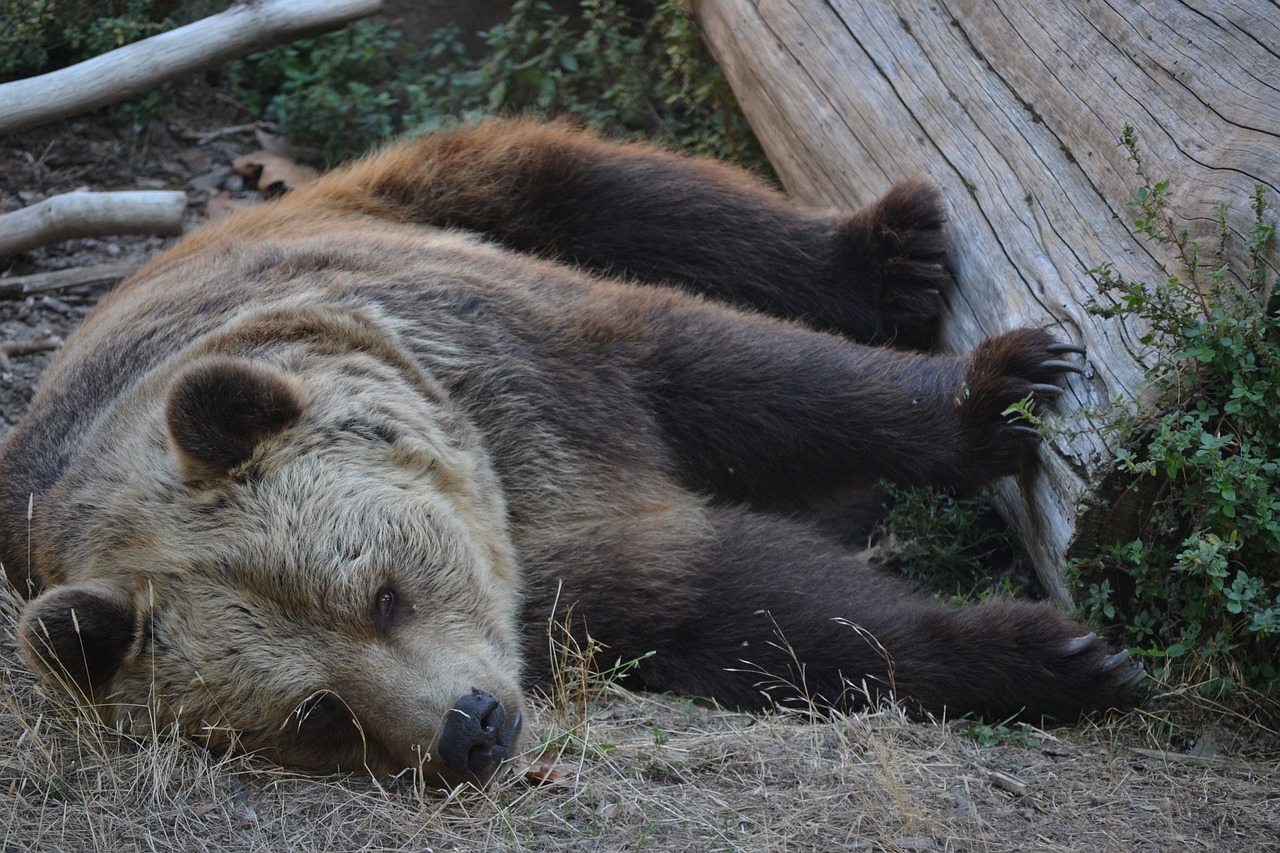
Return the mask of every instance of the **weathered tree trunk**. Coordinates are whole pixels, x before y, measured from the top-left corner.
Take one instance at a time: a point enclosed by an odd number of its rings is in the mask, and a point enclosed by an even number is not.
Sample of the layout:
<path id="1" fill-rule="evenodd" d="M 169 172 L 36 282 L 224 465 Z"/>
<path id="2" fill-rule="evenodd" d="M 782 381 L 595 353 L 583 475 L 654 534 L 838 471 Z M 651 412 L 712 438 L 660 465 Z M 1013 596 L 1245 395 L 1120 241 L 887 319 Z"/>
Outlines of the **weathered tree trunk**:
<path id="1" fill-rule="evenodd" d="M 1107 260 L 1125 277 L 1153 282 L 1166 276 L 1160 251 L 1131 235 L 1129 202 L 1142 185 L 1118 140 L 1126 122 L 1139 132 L 1145 169 L 1151 179 L 1171 181 L 1175 213 L 1208 232 L 1212 206 L 1231 201 L 1230 226 L 1243 233 L 1251 220 L 1247 202 L 1256 183 L 1268 186 L 1273 199 L 1280 177 L 1280 7 L 1275 0 L 1036 0 L 702 0 L 695 5 L 704 33 L 787 190 L 807 202 L 844 207 L 866 204 L 902 176 L 922 173 L 940 184 L 950 203 L 959 289 L 952 297 L 943 346 L 963 351 L 985 336 L 1020 325 L 1047 326 L 1090 349 L 1086 376 L 1073 378 L 1060 408 L 1067 430 L 1046 446 L 1040 471 L 999 488 L 998 501 L 1030 550 L 1046 588 L 1066 607 L 1071 601 L 1061 573 L 1063 558 L 1092 549 L 1115 515 L 1109 477 L 1113 449 L 1090 421 L 1085 408 L 1141 396 L 1144 387 L 1141 331 L 1087 313 L 1099 296 L 1085 271 Z"/>

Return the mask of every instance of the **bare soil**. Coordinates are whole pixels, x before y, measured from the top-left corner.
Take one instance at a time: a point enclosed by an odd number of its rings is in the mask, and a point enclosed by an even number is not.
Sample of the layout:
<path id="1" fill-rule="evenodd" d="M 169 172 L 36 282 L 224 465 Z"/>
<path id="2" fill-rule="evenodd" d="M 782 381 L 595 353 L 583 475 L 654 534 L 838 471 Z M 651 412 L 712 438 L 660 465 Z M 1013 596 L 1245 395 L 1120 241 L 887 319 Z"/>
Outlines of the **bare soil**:
<path id="1" fill-rule="evenodd" d="M 1234 712 L 1195 699 L 1191 689 L 1158 684 L 1147 708 L 1119 718 L 1050 731 L 909 720 L 895 709 L 818 723 L 787 716 L 734 714 L 679 698 L 634 695 L 609 687 L 588 707 L 562 696 L 536 701 L 530 728 L 559 750 L 557 758 L 526 756 L 490 791 L 429 791 L 408 780 L 306 776 L 240 757 L 215 756 L 163 737 L 141 742 L 121 738 L 32 682 L 11 636 L 20 602 L 11 590 L 0 606 L 0 851 L 32 850 L 423 850 L 659 850 L 1079 851 L 1280 850 L 1280 737 Z M 200 82 L 175 89 L 165 115 L 138 125 L 119 111 L 0 138 L 0 213 L 70 189 L 179 189 L 189 193 L 192 227 L 203 218 L 207 199 L 225 189 L 241 196 L 251 193 L 228 168 L 233 157 L 260 147 L 251 130 L 234 130 L 249 118 Z M 84 287 L 0 301 L 0 346 L 68 335 L 106 289 Z M 164 247 L 158 238 L 125 237 L 67 242 L 0 262 L 0 286 L 14 276 L 112 261 L 140 261 Z M 21 417 L 51 351 L 0 360 L 0 435 Z"/>

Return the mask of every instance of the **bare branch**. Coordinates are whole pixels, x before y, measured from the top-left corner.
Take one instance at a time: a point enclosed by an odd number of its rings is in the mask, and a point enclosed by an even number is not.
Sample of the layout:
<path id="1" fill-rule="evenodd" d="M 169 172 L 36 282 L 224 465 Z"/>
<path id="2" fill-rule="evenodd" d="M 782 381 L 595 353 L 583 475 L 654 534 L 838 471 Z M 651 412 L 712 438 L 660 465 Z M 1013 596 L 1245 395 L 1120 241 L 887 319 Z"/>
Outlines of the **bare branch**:
<path id="1" fill-rule="evenodd" d="M 11 358 L 61 349 L 64 342 L 58 335 L 46 335 L 38 338 L 24 341 L 0 343 L 0 370 L 8 370 Z"/>
<path id="2" fill-rule="evenodd" d="M 70 239 L 115 234 L 154 234 L 171 235 L 181 233 L 186 201 L 185 193 L 177 191 L 155 191 L 97 192 L 78 191 L 52 197 L 29 207 L 0 216 L 0 257 L 16 254 L 39 246 Z"/>
<path id="3" fill-rule="evenodd" d="M 323 33 L 381 10 L 381 0 L 264 0 L 237 4 L 218 14 L 118 49 L 70 67 L 39 76 L 0 85 L 0 134 L 68 117 L 132 97 L 167 82 L 279 44 Z"/>
<path id="4" fill-rule="evenodd" d="M 29 275 L 0 279 L 0 298 L 20 298 L 30 294 L 65 289 L 71 287 L 114 283 L 130 275 L 139 268 L 139 264 L 132 262 L 119 262 L 47 272 L 37 273 Z"/>

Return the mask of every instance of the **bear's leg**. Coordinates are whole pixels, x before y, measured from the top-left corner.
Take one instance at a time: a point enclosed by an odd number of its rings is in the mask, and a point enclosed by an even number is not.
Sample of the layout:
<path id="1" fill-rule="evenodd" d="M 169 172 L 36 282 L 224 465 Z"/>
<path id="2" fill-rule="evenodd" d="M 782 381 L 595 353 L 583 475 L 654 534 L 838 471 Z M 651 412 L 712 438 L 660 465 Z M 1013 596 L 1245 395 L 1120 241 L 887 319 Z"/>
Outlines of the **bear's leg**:
<path id="1" fill-rule="evenodd" d="M 1044 331 L 1024 329 L 989 338 L 965 356 L 932 356 L 853 344 L 841 338 L 713 306 L 657 298 L 599 305 L 594 323 L 586 310 L 575 315 L 608 350 L 605 356 L 631 362 L 634 385 L 645 397 L 663 439 L 675 457 L 673 469 L 688 487 L 719 497 L 760 507 L 779 507 L 888 479 L 905 484 L 930 484 L 968 489 L 1018 471 L 1031 459 L 1039 435 L 1033 428 L 1012 422 L 1005 413 L 1012 404 L 1029 396 L 1044 402 L 1063 393 L 1054 383 L 1063 371 L 1080 370 L 1062 356 L 1079 348 L 1059 343 Z"/>
<path id="2" fill-rule="evenodd" d="M 647 689 L 706 696 L 730 706 L 753 708 L 771 703 L 850 709 L 890 694 L 936 715 L 976 713 L 992 721 L 1016 717 L 1038 723 L 1044 716 L 1067 722 L 1090 710 L 1131 707 L 1140 697 L 1143 672 L 1122 653 L 1114 656 L 1093 633 L 1044 604 L 995 601 L 968 607 L 945 607 L 919 595 L 900 580 L 862 562 L 799 523 L 739 509 L 725 509 L 716 516 L 716 543 L 689 572 L 690 615 L 670 625 L 653 613 L 650 636 L 621 637 L 623 658 L 657 652 L 641 662 L 634 677 Z"/>
<path id="3" fill-rule="evenodd" d="M 509 122 L 433 134 L 365 162 L 298 194 L 307 207 L 334 203 L 383 216 L 476 231 L 516 250 L 567 261 L 607 275 L 649 283 L 664 283 L 867 342 L 921 349 L 932 344 L 944 291 L 949 285 L 941 200 L 935 188 L 916 180 L 898 184 L 876 203 L 853 214 L 834 214 L 800 207 L 750 174 L 715 162 L 681 157 L 645 146 L 610 143 L 554 125 Z"/>

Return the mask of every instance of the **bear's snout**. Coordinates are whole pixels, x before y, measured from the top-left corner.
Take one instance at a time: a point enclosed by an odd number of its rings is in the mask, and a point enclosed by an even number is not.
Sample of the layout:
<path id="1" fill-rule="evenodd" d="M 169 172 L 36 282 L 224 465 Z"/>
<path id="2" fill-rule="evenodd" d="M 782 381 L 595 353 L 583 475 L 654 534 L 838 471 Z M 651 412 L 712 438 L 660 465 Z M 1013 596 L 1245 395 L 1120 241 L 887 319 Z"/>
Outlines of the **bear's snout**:
<path id="1" fill-rule="evenodd" d="M 451 772 L 482 783 L 491 777 L 505 759 L 509 757 L 518 739 L 523 722 L 520 712 L 509 715 L 501 702 L 491 694 L 478 688 L 472 688 L 470 693 L 460 698 L 448 712 L 437 745 L 438 757 Z"/>

